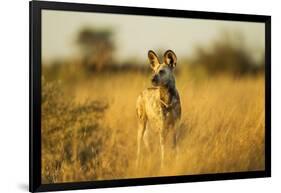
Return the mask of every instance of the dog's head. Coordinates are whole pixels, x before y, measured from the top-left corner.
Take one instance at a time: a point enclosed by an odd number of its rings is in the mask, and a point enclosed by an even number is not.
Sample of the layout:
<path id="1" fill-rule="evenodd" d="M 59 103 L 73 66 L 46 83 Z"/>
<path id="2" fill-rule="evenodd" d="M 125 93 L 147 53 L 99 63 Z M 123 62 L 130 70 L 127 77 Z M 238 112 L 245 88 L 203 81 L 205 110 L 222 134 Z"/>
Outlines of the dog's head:
<path id="1" fill-rule="evenodd" d="M 151 67 L 153 71 L 153 74 L 151 80 L 153 86 L 167 86 L 171 84 L 174 84 L 175 80 L 174 78 L 173 71 L 176 66 L 177 58 L 174 52 L 170 50 L 167 50 L 164 55 L 164 62 L 160 63 L 159 60 L 159 59 L 155 53 L 151 50 L 149 50 L 148 53 L 148 57 L 150 64 Z"/>

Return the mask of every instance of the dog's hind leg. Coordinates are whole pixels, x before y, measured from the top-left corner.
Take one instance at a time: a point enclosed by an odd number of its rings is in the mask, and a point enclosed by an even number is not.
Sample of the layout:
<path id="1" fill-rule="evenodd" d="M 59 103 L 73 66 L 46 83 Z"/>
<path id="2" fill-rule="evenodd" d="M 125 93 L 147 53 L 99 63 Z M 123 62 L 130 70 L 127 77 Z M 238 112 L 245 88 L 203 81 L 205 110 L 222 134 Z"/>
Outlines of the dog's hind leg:
<path id="1" fill-rule="evenodd" d="M 173 134 L 173 148 L 174 152 L 173 150 L 174 154 L 173 157 L 174 157 L 176 162 L 174 163 L 177 163 L 179 154 L 178 138 L 177 134 L 177 130 L 175 130 Z"/>

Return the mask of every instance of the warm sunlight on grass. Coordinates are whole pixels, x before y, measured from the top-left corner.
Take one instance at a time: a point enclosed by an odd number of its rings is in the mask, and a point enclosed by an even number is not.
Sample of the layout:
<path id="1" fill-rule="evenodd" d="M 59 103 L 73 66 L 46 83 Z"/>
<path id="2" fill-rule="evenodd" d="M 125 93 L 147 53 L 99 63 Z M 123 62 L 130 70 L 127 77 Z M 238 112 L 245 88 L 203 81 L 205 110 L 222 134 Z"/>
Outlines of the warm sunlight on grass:
<path id="1" fill-rule="evenodd" d="M 141 169 L 135 168 L 137 123 L 135 105 L 138 94 L 149 85 L 149 76 L 142 73 L 131 72 L 95 74 L 89 78 L 71 83 L 48 82 L 44 80 L 43 87 L 42 120 L 42 171 L 43 183 L 98 180 L 105 179 L 128 178 L 164 175 L 180 175 L 229 172 L 260 170 L 264 169 L 264 80 L 261 76 L 243 77 L 237 79 L 224 76 L 202 79 L 195 79 L 185 71 L 176 74 L 177 86 L 180 94 L 182 107 L 182 115 L 181 124 L 178 130 L 179 141 L 178 143 L 179 151 L 176 159 L 171 158 L 167 167 L 160 171 L 158 136 L 151 132 L 149 134 L 151 149 L 144 152 Z"/>

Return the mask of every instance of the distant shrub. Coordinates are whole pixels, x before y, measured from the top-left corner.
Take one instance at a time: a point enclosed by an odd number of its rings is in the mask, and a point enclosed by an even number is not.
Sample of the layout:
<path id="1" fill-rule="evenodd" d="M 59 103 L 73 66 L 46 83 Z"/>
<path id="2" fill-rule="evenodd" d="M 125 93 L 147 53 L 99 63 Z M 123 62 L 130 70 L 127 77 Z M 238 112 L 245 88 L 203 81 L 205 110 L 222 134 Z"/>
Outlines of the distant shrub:
<path id="1" fill-rule="evenodd" d="M 195 55 L 196 55 L 193 59 L 193 64 L 192 68 L 203 71 L 209 75 L 214 75 L 222 73 L 226 73 L 232 75 L 239 76 L 243 75 L 256 74 L 264 70 L 264 61 L 258 61 L 254 60 L 249 51 L 245 46 L 242 37 L 238 35 L 231 37 L 227 34 L 223 34 L 213 42 L 212 42 L 208 50 L 207 47 L 198 47 Z"/>

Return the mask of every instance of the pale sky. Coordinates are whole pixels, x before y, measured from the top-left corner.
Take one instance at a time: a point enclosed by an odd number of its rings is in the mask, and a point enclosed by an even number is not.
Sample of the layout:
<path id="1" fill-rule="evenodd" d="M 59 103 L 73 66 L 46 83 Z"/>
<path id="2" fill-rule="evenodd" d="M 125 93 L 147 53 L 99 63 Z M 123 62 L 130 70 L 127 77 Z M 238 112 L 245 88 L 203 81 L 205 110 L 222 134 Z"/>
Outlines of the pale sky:
<path id="1" fill-rule="evenodd" d="M 57 59 L 76 56 L 79 52 L 75 42 L 79 30 L 84 27 L 101 28 L 99 29 L 110 28 L 114 30 L 114 37 L 116 48 L 116 57 L 118 61 L 123 61 L 127 59 L 134 58 L 138 59 L 142 61 L 146 60 L 148 50 L 166 50 L 171 49 L 177 54 L 178 58 L 182 57 L 191 56 L 196 46 L 209 44 L 207 43 L 220 37 L 222 31 L 238 32 L 244 37 L 245 45 L 251 52 L 252 56 L 257 58 L 262 56 L 265 44 L 265 29 L 263 23 L 245 22 L 224 21 L 200 19 L 175 18 L 148 16 L 142 16 L 115 14 L 91 13 L 67 11 L 42 10 L 42 56 L 43 60 L 48 62 Z"/>

